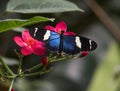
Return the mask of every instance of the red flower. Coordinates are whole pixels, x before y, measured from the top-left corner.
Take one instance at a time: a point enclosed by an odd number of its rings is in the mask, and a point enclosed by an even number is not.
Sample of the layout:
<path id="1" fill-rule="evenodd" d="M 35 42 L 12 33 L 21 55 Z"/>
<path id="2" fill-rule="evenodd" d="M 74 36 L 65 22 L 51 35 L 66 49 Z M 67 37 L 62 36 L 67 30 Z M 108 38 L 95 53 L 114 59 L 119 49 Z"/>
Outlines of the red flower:
<path id="1" fill-rule="evenodd" d="M 18 36 L 16 36 L 15 35 L 14 40 L 16 43 L 17 44 L 21 47 L 21 53 L 26 56 L 27 55 L 34 53 L 34 54 L 39 55 L 44 55 L 46 51 L 47 50 L 43 47 L 44 45 L 44 43 L 36 40 L 30 36 L 29 31 L 25 30 L 27 31 L 23 31 L 22 34 L 22 38 Z"/>
<path id="2" fill-rule="evenodd" d="M 43 65 L 47 65 L 48 63 L 47 58 L 45 57 L 43 57 L 41 61 Z"/>
<path id="3" fill-rule="evenodd" d="M 88 51 L 83 51 L 80 56 L 80 57 L 84 57 L 84 56 L 88 55 Z"/>
<path id="4" fill-rule="evenodd" d="M 60 22 L 58 23 L 57 23 L 55 28 L 49 25 L 45 26 L 45 29 L 51 30 L 56 32 L 60 34 L 61 34 L 62 30 L 64 33 L 64 35 L 75 35 L 75 33 L 73 32 L 67 32 L 67 27 L 65 22 Z"/>

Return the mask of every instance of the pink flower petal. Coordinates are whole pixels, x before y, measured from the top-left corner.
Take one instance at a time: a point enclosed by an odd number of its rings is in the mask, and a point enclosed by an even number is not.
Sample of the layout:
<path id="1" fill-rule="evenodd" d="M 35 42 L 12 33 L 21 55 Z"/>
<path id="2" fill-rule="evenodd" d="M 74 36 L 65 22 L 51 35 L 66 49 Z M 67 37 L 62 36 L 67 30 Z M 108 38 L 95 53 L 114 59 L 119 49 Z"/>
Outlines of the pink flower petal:
<path id="1" fill-rule="evenodd" d="M 44 45 L 44 42 L 41 42 L 37 40 L 34 40 L 34 45 Z"/>
<path id="2" fill-rule="evenodd" d="M 28 30 L 22 32 L 22 37 L 25 42 L 27 42 L 29 38 L 30 40 L 32 37 L 30 35 Z"/>
<path id="3" fill-rule="evenodd" d="M 45 55 L 46 51 L 46 50 L 43 46 L 39 45 L 35 45 L 37 46 L 32 46 L 33 52 L 35 54 L 41 56 Z"/>
<path id="4" fill-rule="evenodd" d="M 18 36 L 14 37 L 14 40 L 21 48 L 22 46 L 21 53 L 26 56 L 27 55 L 29 55 L 33 53 L 37 55 L 45 55 L 46 51 L 46 50 L 43 45 L 44 45 L 44 43 L 36 40 L 30 36 L 29 31 L 23 31 L 22 34 L 22 38 Z"/>
<path id="5" fill-rule="evenodd" d="M 28 45 L 24 42 L 23 41 L 21 38 L 22 37 L 16 36 L 15 35 L 14 40 L 16 43 L 17 44 L 21 47 L 24 47 Z"/>
<path id="6" fill-rule="evenodd" d="M 67 28 L 67 26 L 65 22 L 60 22 L 56 25 L 55 30 L 55 31 L 59 33 L 59 32 L 63 31 L 66 32 Z"/>
<path id="7" fill-rule="evenodd" d="M 34 44 L 32 47 L 33 51 L 34 54 L 39 55 L 45 55 L 46 49 L 44 47 L 44 43 L 36 40 L 35 39 Z"/>
<path id="8" fill-rule="evenodd" d="M 64 35 L 71 35 L 75 36 L 76 34 L 73 32 L 65 32 Z"/>
<path id="9" fill-rule="evenodd" d="M 25 56 L 31 54 L 32 54 L 33 50 L 32 52 L 32 49 L 26 47 L 21 49 L 21 53 Z"/>
<path id="10" fill-rule="evenodd" d="M 45 26 L 45 29 L 50 30 L 51 30 L 55 31 L 55 28 L 49 25 Z"/>

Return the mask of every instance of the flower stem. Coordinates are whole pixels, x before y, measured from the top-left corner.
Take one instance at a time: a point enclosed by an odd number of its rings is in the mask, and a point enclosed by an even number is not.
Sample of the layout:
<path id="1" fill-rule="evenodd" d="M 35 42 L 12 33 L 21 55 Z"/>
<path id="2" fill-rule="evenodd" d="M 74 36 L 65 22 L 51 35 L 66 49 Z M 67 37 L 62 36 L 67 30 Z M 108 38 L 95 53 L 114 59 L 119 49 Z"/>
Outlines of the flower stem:
<path id="1" fill-rule="evenodd" d="M 22 68 L 21 70 L 22 62 L 20 59 L 18 69 L 18 74 L 21 74 Z"/>
<path id="2" fill-rule="evenodd" d="M 23 55 L 18 55 L 19 59 L 18 71 L 18 75 L 21 75 L 22 71 L 22 67 L 21 69 L 22 65 L 22 61 Z"/>
<path id="3" fill-rule="evenodd" d="M 51 67 L 49 70 L 36 72 L 29 74 L 24 74 L 20 76 L 22 77 L 26 77 L 30 76 L 41 75 L 49 72 L 53 69 Z"/>
<path id="4" fill-rule="evenodd" d="M 1 57 L 0 56 L 0 61 L 2 65 L 5 69 L 8 73 L 9 72 L 10 75 L 14 76 L 15 75 L 5 62 L 3 61 Z"/>
<path id="5" fill-rule="evenodd" d="M 7 76 L 7 78 L 13 79 L 17 78 L 17 75 L 13 75 L 15 76 Z"/>
<path id="6" fill-rule="evenodd" d="M 41 63 L 37 65 L 36 65 L 31 68 L 25 70 L 24 73 L 26 71 L 30 71 L 30 72 L 35 70 L 43 66 L 43 64 Z"/>
<path id="7" fill-rule="evenodd" d="M 11 91 L 11 90 L 13 86 L 14 80 L 16 79 L 12 79 L 12 80 L 10 84 L 9 91 Z"/>
<path id="8" fill-rule="evenodd" d="M 53 59 L 50 60 L 51 63 L 55 62 L 62 61 L 66 59 L 69 59 L 65 57 L 61 58 L 51 60 Z"/>

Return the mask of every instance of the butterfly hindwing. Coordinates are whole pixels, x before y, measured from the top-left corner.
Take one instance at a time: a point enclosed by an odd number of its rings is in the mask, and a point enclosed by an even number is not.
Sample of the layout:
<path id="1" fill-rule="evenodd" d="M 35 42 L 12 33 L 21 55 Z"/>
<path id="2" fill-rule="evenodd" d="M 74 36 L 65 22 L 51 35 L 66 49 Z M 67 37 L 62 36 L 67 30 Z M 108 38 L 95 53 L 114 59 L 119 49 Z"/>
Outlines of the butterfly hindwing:
<path id="1" fill-rule="evenodd" d="M 80 48 L 76 46 L 75 37 L 76 36 L 64 36 L 63 39 L 63 52 L 67 53 L 68 54 L 76 54 L 80 52 Z"/>
<path id="2" fill-rule="evenodd" d="M 64 36 L 63 41 L 63 52 L 67 53 L 68 54 L 74 54 L 72 55 L 79 53 L 83 51 L 90 51 L 95 50 L 95 49 L 97 46 L 96 42 L 95 42 L 92 40 L 84 37 L 78 36 Z"/>
<path id="3" fill-rule="evenodd" d="M 97 46 L 96 42 L 90 39 L 84 37 L 78 36 L 81 43 L 81 51 L 91 51 L 95 50 Z"/>

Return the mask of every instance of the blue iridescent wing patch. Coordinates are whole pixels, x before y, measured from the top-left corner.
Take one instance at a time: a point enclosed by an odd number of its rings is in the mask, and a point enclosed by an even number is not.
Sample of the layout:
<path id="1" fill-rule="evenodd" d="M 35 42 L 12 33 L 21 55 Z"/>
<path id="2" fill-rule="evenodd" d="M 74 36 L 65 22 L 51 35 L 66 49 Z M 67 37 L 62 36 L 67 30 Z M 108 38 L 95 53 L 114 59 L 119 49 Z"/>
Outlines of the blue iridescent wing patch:
<path id="1" fill-rule="evenodd" d="M 45 43 L 47 48 L 50 50 L 58 52 L 57 51 L 59 50 L 60 42 L 60 35 L 58 33 L 54 32 L 51 31 L 50 34 L 49 39 L 45 41 L 47 42 Z"/>
<path id="2" fill-rule="evenodd" d="M 64 36 L 63 39 L 63 50 L 62 48 L 63 52 L 64 52 L 68 54 L 73 54 L 71 55 L 76 54 L 80 52 L 80 48 L 76 46 L 75 37 L 76 36 Z"/>

